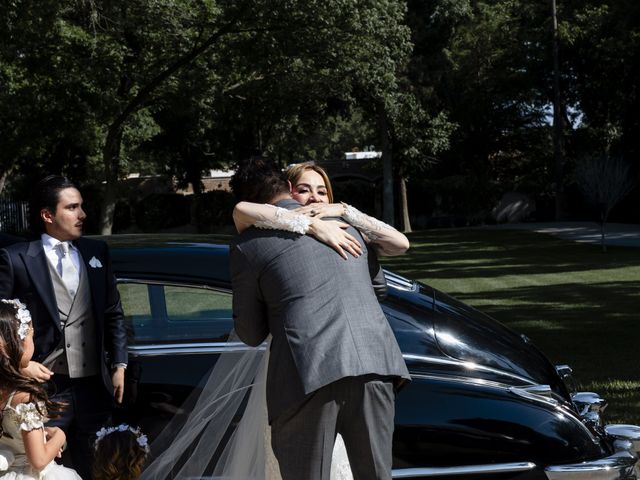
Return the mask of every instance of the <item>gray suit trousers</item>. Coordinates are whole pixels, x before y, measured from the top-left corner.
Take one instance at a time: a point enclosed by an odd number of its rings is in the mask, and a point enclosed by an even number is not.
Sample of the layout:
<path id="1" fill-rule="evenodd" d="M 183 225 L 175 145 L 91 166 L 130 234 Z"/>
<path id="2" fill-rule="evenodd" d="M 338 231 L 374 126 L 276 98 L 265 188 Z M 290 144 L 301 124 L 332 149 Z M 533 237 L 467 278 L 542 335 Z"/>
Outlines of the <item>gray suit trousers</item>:
<path id="1" fill-rule="evenodd" d="M 303 404 L 276 418 L 271 425 L 272 447 L 278 461 L 283 480 L 329 480 L 333 448 L 337 433 L 341 434 L 345 443 L 354 480 L 390 480 L 392 465 L 392 443 L 395 408 L 395 395 L 392 381 L 372 374 L 358 377 L 346 377 L 323 387 L 307 396 Z"/>

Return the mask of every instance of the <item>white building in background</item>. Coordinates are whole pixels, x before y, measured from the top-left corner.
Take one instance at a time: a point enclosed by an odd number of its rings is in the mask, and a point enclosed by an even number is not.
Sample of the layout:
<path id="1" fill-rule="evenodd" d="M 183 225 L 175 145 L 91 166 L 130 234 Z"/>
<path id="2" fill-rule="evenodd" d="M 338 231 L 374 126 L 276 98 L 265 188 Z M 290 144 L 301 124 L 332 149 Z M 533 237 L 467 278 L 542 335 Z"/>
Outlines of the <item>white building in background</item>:
<path id="1" fill-rule="evenodd" d="M 345 160 L 363 160 L 370 159 L 381 158 L 383 152 L 375 151 L 361 151 L 357 152 L 345 152 Z"/>

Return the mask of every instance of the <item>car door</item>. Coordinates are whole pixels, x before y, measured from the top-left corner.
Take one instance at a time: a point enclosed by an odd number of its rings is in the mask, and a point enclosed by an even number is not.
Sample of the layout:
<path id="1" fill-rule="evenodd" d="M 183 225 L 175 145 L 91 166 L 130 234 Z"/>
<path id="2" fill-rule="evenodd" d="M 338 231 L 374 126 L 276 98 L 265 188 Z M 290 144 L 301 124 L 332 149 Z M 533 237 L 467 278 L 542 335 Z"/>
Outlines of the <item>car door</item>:
<path id="1" fill-rule="evenodd" d="M 131 279 L 121 279 L 118 284 L 127 327 L 129 351 L 129 363 L 126 374 L 125 400 L 118 414 L 122 421 L 130 421 L 140 426 L 153 438 L 175 414 L 183 413 L 185 400 L 198 386 L 222 353 L 230 350 L 247 348 L 244 344 L 226 342 L 233 325 L 232 314 L 232 298 L 231 291 L 186 283 Z"/>

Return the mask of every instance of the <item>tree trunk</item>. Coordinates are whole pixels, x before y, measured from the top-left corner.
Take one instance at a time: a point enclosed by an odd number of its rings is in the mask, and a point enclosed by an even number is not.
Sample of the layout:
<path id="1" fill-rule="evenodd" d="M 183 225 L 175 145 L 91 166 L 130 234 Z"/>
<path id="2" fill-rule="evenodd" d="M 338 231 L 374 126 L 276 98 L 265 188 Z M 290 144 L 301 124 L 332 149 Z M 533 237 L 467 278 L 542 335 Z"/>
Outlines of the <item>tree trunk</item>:
<path id="1" fill-rule="evenodd" d="M 102 235 L 111 235 L 112 231 L 117 194 L 120 154 L 123 131 L 123 127 L 121 123 L 111 125 L 108 133 L 103 151 L 103 162 L 106 182 L 104 196 L 100 217 L 100 230 Z"/>
<path id="2" fill-rule="evenodd" d="M 0 196 L 4 190 L 6 183 L 7 180 L 14 168 L 14 165 L 13 165 L 9 167 L 5 169 L 4 169 L 0 175 Z"/>
<path id="3" fill-rule="evenodd" d="M 385 113 L 383 107 L 379 107 L 378 112 L 378 122 L 379 132 L 382 143 L 383 182 L 383 221 L 392 226 L 394 225 L 394 203 L 393 180 L 392 151 L 392 147 Z"/>
<path id="4" fill-rule="evenodd" d="M 564 127 L 564 119 L 560 88 L 559 44 L 558 25 L 557 17 L 556 0 L 551 0 L 552 18 L 552 45 L 553 67 L 553 138 L 554 160 L 554 182 L 555 204 L 555 216 L 556 220 L 561 220 L 565 215 L 565 204 L 566 202 L 564 188 L 564 147 L 563 143 Z"/>
<path id="5" fill-rule="evenodd" d="M 601 215 L 600 227 L 601 229 L 601 244 L 602 250 L 605 254 L 607 252 L 606 241 L 606 223 L 608 216 L 607 212 L 602 212 Z"/>
<path id="6" fill-rule="evenodd" d="M 407 195 L 406 180 L 403 176 L 400 179 L 400 205 L 402 224 L 402 230 L 404 233 L 408 233 L 412 232 L 409 216 Z"/>

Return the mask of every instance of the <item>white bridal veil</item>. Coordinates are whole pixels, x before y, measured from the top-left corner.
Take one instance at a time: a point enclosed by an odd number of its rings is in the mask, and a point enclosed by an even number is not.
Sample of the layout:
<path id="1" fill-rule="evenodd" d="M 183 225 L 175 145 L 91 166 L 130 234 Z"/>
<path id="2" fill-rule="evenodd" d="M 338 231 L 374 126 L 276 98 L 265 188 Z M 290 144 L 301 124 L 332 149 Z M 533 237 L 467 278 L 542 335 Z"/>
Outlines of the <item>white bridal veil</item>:
<path id="1" fill-rule="evenodd" d="M 204 382 L 201 393 L 194 392 L 181 408 L 188 415 L 176 415 L 151 445 L 153 459 L 141 476 L 141 480 L 152 480 L 197 478 L 205 476 L 221 480 L 281 480 L 280 473 L 270 445 L 270 431 L 268 425 L 265 385 L 268 365 L 268 349 L 247 347 L 241 351 L 223 353 Z M 331 469 L 331 480 L 353 480 L 348 458 L 342 437 L 338 434 L 334 448 Z M 239 341 L 233 332 L 228 341 L 234 343 Z"/>
<path id="2" fill-rule="evenodd" d="M 185 403 L 182 409 L 190 413 L 185 417 L 177 414 L 151 445 L 152 461 L 141 475 L 142 480 L 199 477 L 213 473 L 214 478 L 265 480 L 265 441 L 267 422 L 265 383 L 268 356 L 263 348 L 247 348 L 246 350 L 222 354 L 206 380 L 200 393 L 194 393 Z M 239 341 L 232 332 L 228 342 Z M 236 425 L 241 414 L 243 419 Z"/>

